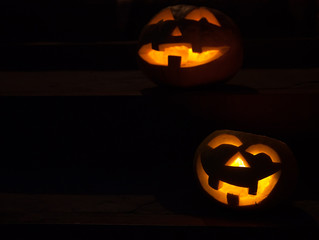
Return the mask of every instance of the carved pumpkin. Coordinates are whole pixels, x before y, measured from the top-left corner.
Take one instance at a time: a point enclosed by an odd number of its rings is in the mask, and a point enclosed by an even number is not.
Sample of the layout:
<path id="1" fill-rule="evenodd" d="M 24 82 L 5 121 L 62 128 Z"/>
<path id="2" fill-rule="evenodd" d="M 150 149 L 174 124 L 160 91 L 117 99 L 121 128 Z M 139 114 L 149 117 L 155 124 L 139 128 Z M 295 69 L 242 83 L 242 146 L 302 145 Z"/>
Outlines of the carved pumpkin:
<path id="1" fill-rule="evenodd" d="M 241 132 L 226 130 L 220 130 L 213 133 L 206 138 L 197 149 L 195 160 L 196 175 L 202 188 L 210 197 L 225 205 L 236 208 L 257 208 L 276 204 L 280 202 L 291 193 L 296 182 L 297 169 L 295 160 L 290 150 L 285 143 L 268 137 Z"/>
<path id="2" fill-rule="evenodd" d="M 152 18 L 142 31 L 139 43 L 138 57 L 141 68 L 152 80 L 159 84 L 183 87 L 187 87 L 211 83 L 226 80 L 236 73 L 239 69 L 242 63 L 242 47 L 238 29 L 231 20 L 231 19 L 219 11 L 204 7 L 198 7 L 187 5 L 177 5 L 165 8 Z"/>

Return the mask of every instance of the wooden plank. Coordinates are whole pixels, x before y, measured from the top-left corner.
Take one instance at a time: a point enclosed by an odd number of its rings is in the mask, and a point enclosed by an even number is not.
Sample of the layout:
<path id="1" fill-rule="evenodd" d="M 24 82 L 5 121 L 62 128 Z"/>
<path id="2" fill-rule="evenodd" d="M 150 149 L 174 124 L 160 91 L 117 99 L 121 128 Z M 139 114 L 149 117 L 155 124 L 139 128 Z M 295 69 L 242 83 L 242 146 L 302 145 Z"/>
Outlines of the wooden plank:
<path id="1" fill-rule="evenodd" d="M 167 94 L 151 82 L 141 71 L 47 71 L 43 72 L 0 72 L 0 96 L 84 96 L 88 95 L 101 96 L 112 96 L 116 95 L 121 96 L 127 96 L 158 93 Z M 229 94 L 244 93 L 252 93 L 257 92 L 267 94 L 280 94 L 319 93 L 319 68 L 313 68 L 311 69 L 243 69 L 232 79 L 225 85 L 209 88 L 205 88 L 205 92 Z M 199 95 L 204 91 L 200 90 L 187 91 L 188 94 Z M 150 88 L 159 91 L 149 91 Z"/>
<path id="2" fill-rule="evenodd" d="M 135 71 L 120 72 L 120 71 L 97 72 L 85 71 L 69 72 L 71 71 L 59 72 L 0 72 L 0 95 L 5 96 L 70 96 L 79 95 L 77 96 L 96 95 L 101 96 L 106 95 L 110 96 L 115 95 L 125 95 L 129 96 L 134 95 L 141 95 L 140 91 L 145 88 L 151 88 L 156 85 L 145 78 L 142 73 Z"/>
<path id="3" fill-rule="evenodd" d="M 302 206 L 307 205 L 308 201 L 300 201 L 295 203 L 295 207 L 291 207 L 284 211 L 277 210 L 266 213 L 246 213 L 230 212 L 223 209 L 216 208 L 214 212 L 198 214 L 184 214 L 169 210 L 162 205 L 160 201 L 151 195 L 75 195 L 33 194 L 12 194 L 0 193 L 0 224 L 84 224 L 107 225 L 146 226 L 190 226 L 205 227 L 209 226 L 214 227 L 265 227 L 310 226 L 318 224 L 305 210 Z M 307 209 L 318 220 L 319 201 L 312 201 L 312 207 Z"/>

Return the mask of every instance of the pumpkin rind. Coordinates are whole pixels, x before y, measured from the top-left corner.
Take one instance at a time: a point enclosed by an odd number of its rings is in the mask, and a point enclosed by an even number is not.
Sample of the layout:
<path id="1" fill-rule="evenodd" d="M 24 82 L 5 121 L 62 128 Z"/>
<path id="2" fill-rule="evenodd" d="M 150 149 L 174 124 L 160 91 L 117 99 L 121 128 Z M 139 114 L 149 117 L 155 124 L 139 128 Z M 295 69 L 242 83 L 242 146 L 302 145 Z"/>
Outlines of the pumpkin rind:
<path id="1" fill-rule="evenodd" d="M 151 20 L 151 24 L 147 24 L 143 29 L 140 38 L 138 48 L 138 61 L 141 68 L 150 79 L 159 84 L 181 87 L 188 87 L 213 83 L 227 80 L 235 74 L 241 67 L 243 51 L 240 35 L 238 29 L 229 17 L 217 10 L 204 7 L 198 7 L 187 5 L 178 5 L 165 8 L 164 12 L 169 10 L 174 18 L 174 20 L 165 16 L 164 20 L 154 23 L 160 19 L 160 13 Z M 161 52 L 160 47 L 166 44 L 189 45 L 190 52 L 200 54 L 205 52 L 204 48 L 215 49 L 223 49 L 217 57 L 210 61 L 205 61 L 194 66 L 182 66 L 183 58 L 179 57 L 175 52 L 171 58 L 166 60 L 166 65 L 160 63 L 160 61 L 156 64 L 148 62 L 146 58 L 141 55 L 141 49 L 147 45 L 150 45 L 153 51 Z M 196 20 L 186 18 L 195 11 L 201 10 L 205 13 L 209 12 L 211 14 L 198 20 Z"/>
<path id="2" fill-rule="evenodd" d="M 218 130 L 209 135 L 200 145 L 197 149 L 195 156 L 194 163 L 196 177 L 201 187 L 208 196 L 225 206 L 240 209 L 258 209 L 273 206 L 283 202 L 287 200 L 295 187 L 297 178 L 297 166 L 293 154 L 286 144 L 278 140 L 263 136 L 242 132 L 227 130 Z"/>

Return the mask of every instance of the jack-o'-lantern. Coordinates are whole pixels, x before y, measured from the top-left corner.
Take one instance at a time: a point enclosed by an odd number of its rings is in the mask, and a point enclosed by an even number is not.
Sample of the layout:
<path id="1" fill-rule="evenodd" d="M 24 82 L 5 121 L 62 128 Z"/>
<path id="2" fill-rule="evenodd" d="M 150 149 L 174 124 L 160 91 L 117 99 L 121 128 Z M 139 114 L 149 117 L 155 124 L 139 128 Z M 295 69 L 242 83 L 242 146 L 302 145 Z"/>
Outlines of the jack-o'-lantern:
<path id="1" fill-rule="evenodd" d="M 217 10 L 204 7 L 198 7 L 187 5 L 178 5 L 165 8 L 152 18 L 142 31 L 139 42 L 138 59 L 142 70 L 156 83 L 161 84 L 182 87 L 188 87 L 217 82 L 229 79 L 232 76 L 238 71 L 242 63 L 242 46 L 238 29 L 229 17 Z"/>
<path id="2" fill-rule="evenodd" d="M 242 132 L 226 130 L 220 130 L 214 132 L 205 139 L 198 148 L 195 157 L 195 165 L 196 175 L 203 190 L 212 198 L 225 205 L 236 208 L 258 208 L 266 206 L 272 206 L 280 202 L 288 196 L 292 191 L 296 182 L 297 171 L 296 164 L 292 153 L 285 143 L 275 139 L 263 136 Z"/>

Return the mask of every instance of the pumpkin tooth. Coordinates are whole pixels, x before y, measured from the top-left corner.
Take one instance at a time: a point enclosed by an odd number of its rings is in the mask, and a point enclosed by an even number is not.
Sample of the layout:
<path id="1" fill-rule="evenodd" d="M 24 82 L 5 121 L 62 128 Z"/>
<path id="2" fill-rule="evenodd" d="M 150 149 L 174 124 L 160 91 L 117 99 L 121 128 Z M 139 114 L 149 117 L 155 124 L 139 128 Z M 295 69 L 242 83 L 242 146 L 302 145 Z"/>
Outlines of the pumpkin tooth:
<path id="1" fill-rule="evenodd" d="M 152 42 L 152 49 L 158 51 L 159 51 L 159 44 L 155 42 Z"/>
<path id="2" fill-rule="evenodd" d="M 233 206 L 238 206 L 239 204 L 239 196 L 237 195 L 232 194 L 228 193 L 227 194 L 227 201 L 228 205 Z"/>
<path id="3" fill-rule="evenodd" d="M 250 187 L 249 185 L 249 189 L 248 193 L 252 195 L 256 195 L 257 193 L 258 186 L 258 182 L 257 181 L 253 183 L 252 183 Z"/>
<path id="4" fill-rule="evenodd" d="M 208 180 L 209 184 L 213 189 L 218 190 L 220 185 L 220 183 L 219 179 L 215 178 L 216 177 L 209 176 Z"/>
<path id="5" fill-rule="evenodd" d="M 182 57 L 180 56 L 168 55 L 168 66 L 171 68 L 180 68 L 181 63 L 182 61 Z"/>
<path id="6" fill-rule="evenodd" d="M 192 44 L 192 51 L 195 53 L 202 53 L 202 47 L 198 44 Z"/>

